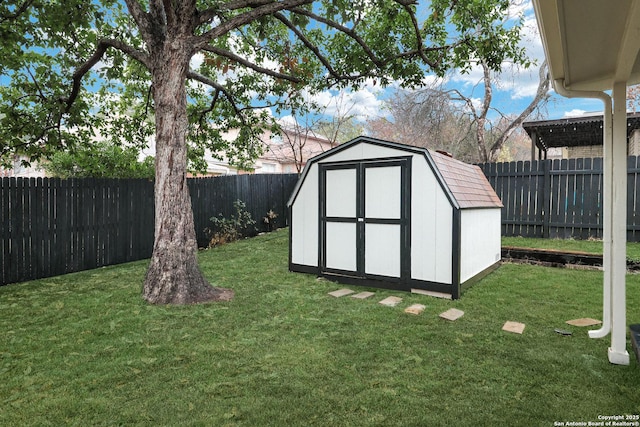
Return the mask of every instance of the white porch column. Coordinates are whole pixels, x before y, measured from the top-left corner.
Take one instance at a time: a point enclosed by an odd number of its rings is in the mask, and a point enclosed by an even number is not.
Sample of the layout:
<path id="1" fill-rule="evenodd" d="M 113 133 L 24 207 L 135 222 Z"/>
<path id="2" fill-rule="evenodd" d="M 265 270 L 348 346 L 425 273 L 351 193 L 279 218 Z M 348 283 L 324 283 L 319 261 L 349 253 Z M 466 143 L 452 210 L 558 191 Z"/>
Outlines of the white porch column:
<path id="1" fill-rule="evenodd" d="M 603 293 L 603 322 L 601 328 L 596 330 L 592 330 L 588 332 L 589 338 L 602 338 L 609 334 L 611 330 L 611 309 L 612 257 L 613 211 L 612 197 L 613 193 L 613 146 L 612 123 L 612 113 L 611 98 L 602 100 L 604 104 L 603 121 L 603 264 L 604 268 Z"/>
<path id="2" fill-rule="evenodd" d="M 626 97 L 626 82 L 615 82 L 613 89 L 613 99 L 614 103 L 613 114 L 613 202 L 612 223 L 611 284 L 611 346 L 608 351 L 609 361 L 614 364 L 629 365 L 629 355 L 626 349 L 626 270 L 627 186 Z"/>

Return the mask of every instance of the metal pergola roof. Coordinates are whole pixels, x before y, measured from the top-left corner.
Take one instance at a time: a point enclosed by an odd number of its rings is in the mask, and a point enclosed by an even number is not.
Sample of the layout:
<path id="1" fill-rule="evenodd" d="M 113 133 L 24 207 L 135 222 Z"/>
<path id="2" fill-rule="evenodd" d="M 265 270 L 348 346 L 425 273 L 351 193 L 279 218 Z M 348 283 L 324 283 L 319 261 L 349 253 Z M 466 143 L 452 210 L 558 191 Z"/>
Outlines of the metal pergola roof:
<path id="1" fill-rule="evenodd" d="M 603 145 L 603 115 L 589 115 L 562 119 L 524 122 L 522 126 L 539 150 L 546 151 L 550 148 L 557 147 L 571 147 Z M 640 113 L 627 113 L 627 139 L 633 131 L 640 128 Z"/>

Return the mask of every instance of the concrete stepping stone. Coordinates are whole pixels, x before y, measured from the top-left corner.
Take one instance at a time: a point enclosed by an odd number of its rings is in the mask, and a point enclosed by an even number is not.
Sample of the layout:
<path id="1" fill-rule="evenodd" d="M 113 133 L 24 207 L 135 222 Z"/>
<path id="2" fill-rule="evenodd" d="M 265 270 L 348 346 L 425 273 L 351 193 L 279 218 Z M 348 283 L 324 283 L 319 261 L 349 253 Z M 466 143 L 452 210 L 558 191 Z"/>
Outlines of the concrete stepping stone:
<path id="1" fill-rule="evenodd" d="M 348 295 L 354 293 L 355 291 L 345 288 L 343 289 L 338 290 L 331 292 L 328 293 L 328 294 L 334 297 L 340 297 Z"/>
<path id="2" fill-rule="evenodd" d="M 366 299 L 376 294 L 373 292 L 368 292 L 364 291 L 366 292 L 361 292 L 350 296 L 353 298 L 360 299 Z"/>
<path id="3" fill-rule="evenodd" d="M 386 306 L 393 307 L 400 303 L 403 299 L 398 297 L 392 296 L 390 296 L 380 301 L 379 304 L 385 305 Z"/>
<path id="4" fill-rule="evenodd" d="M 596 319 L 588 318 L 581 318 L 579 319 L 575 319 L 567 321 L 565 322 L 568 324 L 574 326 L 580 326 L 580 327 L 597 325 L 602 323 L 602 321 Z"/>
<path id="5" fill-rule="evenodd" d="M 454 308 L 452 308 L 442 313 L 440 313 L 439 317 L 450 321 L 454 321 L 458 319 L 464 315 L 464 311 Z"/>
<path id="6" fill-rule="evenodd" d="M 507 321 L 502 328 L 502 330 L 518 334 L 522 334 L 525 328 L 525 324 L 517 322 L 511 321 Z"/>
<path id="7" fill-rule="evenodd" d="M 422 304 L 413 304 L 404 310 L 404 312 L 409 314 L 418 315 L 422 313 L 425 310 L 426 306 Z"/>

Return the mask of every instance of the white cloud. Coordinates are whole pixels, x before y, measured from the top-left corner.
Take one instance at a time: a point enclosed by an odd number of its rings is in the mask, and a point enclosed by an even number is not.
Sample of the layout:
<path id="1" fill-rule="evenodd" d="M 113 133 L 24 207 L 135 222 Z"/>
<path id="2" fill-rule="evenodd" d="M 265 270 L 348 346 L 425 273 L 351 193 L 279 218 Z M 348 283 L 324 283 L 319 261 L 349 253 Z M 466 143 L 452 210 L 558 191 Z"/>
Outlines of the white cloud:
<path id="1" fill-rule="evenodd" d="M 565 119 L 566 118 L 573 117 L 577 117 L 584 116 L 586 112 L 585 110 L 579 109 L 573 109 L 569 111 L 566 111 L 564 114 Z"/>
<path id="2" fill-rule="evenodd" d="M 373 81 L 369 81 L 365 86 L 355 91 L 348 90 L 336 91 L 325 91 L 309 96 L 309 100 L 313 101 L 323 108 L 322 114 L 329 116 L 339 116 L 350 115 L 354 116 L 359 120 L 365 120 L 366 118 L 378 115 L 382 107 L 383 102 L 379 96 L 380 89 L 374 85 Z"/>
<path id="3" fill-rule="evenodd" d="M 497 88 L 500 90 L 509 92 L 512 99 L 533 98 L 537 91 L 539 83 L 539 65 L 532 66 L 528 69 L 526 69 L 510 65 L 502 69 L 503 71 L 498 78 Z"/>
<path id="4" fill-rule="evenodd" d="M 435 87 L 446 84 L 450 79 L 450 77 L 449 76 L 439 77 L 437 75 L 433 74 L 427 74 L 422 80 L 422 86 L 425 87 Z"/>
<path id="5" fill-rule="evenodd" d="M 513 1 L 509 6 L 507 11 L 508 19 L 516 19 L 524 15 L 528 15 L 533 13 L 533 3 L 529 0 L 519 0 L 517 1 Z"/>
<path id="6" fill-rule="evenodd" d="M 286 115 L 279 118 L 278 121 L 281 126 L 288 127 L 295 127 L 300 125 L 297 119 L 290 115 Z"/>
<path id="7" fill-rule="evenodd" d="M 481 109 L 483 105 L 482 99 L 478 98 L 472 98 L 470 99 L 472 104 L 476 110 L 476 111 Z"/>
<path id="8" fill-rule="evenodd" d="M 204 61 L 204 54 L 200 53 L 196 53 L 191 59 L 189 65 L 192 70 L 197 71 L 198 71 L 200 67 Z"/>

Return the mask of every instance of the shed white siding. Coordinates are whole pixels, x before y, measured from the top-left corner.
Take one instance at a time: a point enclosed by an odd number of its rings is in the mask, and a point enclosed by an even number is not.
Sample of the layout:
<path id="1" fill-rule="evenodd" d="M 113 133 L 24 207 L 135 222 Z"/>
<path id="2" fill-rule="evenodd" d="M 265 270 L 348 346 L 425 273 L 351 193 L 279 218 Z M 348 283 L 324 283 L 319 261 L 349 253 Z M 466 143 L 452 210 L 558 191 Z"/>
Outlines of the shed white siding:
<path id="1" fill-rule="evenodd" d="M 305 185 L 301 186 L 291 210 L 291 260 L 294 264 L 298 264 L 308 266 L 318 266 L 318 224 L 319 220 L 318 213 L 319 209 L 318 182 L 317 164 L 312 164 L 308 173 L 305 179 Z"/>
<path id="2" fill-rule="evenodd" d="M 463 283 L 497 262 L 501 259 L 501 209 L 468 209 L 461 211 L 461 232 L 460 281 Z"/>
<path id="3" fill-rule="evenodd" d="M 318 239 L 319 183 L 319 175 L 318 164 L 346 161 L 357 159 L 369 159 L 386 158 L 407 155 L 404 151 L 372 144 L 362 143 L 337 153 L 316 163 L 312 163 L 305 177 L 305 184 L 301 186 L 296 197 L 296 201 L 292 208 L 291 234 L 292 238 L 292 263 L 310 266 L 318 266 L 318 249 L 319 243 Z M 338 173 L 348 174 L 354 171 L 333 171 L 327 179 L 334 179 L 339 189 L 342 182 L 343 201 L 349 199 L 347 192 L 354 192 L 355 188 L 349 185 L 350 180 L 346 176 L 342 176 Z M 342 212 L 343 209 L 350 209 L 350 207 L 342 207 L 338 204 L 331 204 L 328 199 L 327 210 L 336 216 L 348 216 L 348 212 Z M 383 209 L 382 205 L 376 203 L 375 209 Z M 423 155 L 415 156 L 424 163 Z M 355 192 L 354 197 L 350 200 L 355 200 Z"/>
<path id="4" fill-rule="evenodd" d="M 412 167 L 412 226 L 411 249 L 411 270 L 413 279 L 449 284 L 452 283 L 452 245 L 453 207 L 430 167 L 422 155 L 415 155 Z"/>

